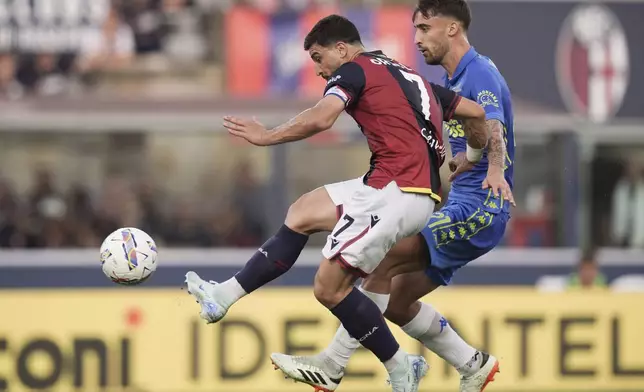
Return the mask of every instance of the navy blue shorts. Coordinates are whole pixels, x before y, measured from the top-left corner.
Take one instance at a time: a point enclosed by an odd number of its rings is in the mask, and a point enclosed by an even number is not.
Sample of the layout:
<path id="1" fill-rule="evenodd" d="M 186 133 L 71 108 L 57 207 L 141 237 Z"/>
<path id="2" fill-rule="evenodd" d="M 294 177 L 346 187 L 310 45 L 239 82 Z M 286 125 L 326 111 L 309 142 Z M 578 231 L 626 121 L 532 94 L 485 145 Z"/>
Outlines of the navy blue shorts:
<path id="1" fill-rule="evenodd" d="M 456 271 L 468 263 L 487 253 L 500 243 L 504 233 L 510 215 L 506 212 L 492 213 L 475 206 L 461 202 L 449 202 L 442 208 L 433 214 L 427 226 L 421 232 L 428 246 L 431 261 L 426 273 L 435 284 L 448 285 Z"/>

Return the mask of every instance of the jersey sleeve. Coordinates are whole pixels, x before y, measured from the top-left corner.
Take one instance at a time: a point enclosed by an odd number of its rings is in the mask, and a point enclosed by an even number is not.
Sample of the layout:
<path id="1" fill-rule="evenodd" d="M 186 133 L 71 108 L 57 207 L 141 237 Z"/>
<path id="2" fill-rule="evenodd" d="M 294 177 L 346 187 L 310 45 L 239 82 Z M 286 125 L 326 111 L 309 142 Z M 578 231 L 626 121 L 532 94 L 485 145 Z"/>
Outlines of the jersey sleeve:
<path id="1" fill-rule="evenodd" d="M 476 102 L 486 111 L 486 120 L 496 119 L 503 123 L 505 119 L 504 115 L 503 106 L 500 100 L 502 96 L 501 84 L 499 81 L 497 76 L 489 70 L 483 69 L 476 73 L 471 79 L 472 83 L 471 91 L 471 96 L 475 98 Z"/>
<path id="2" fill-rule="evenodd" d="M 364 89 L 366 82 L 365 74 L 363 68 L 358 64 L 354 62 L 350 62 L 342 65 L 332 76 L 328 81 L 323 96 L 334 95 L 341 99 L 347 107 L 357 102 Z"/>
<path id="3" fill-rule="evenodd" d="M 431 87 L 438 99 L 442 108 L 443 114 L 443 121 L 447 121 L 451 120 L 458 105 L 462 97 L 450 90 L 444 87 L 437 85 L 433 83 L 430 83 Z"/>

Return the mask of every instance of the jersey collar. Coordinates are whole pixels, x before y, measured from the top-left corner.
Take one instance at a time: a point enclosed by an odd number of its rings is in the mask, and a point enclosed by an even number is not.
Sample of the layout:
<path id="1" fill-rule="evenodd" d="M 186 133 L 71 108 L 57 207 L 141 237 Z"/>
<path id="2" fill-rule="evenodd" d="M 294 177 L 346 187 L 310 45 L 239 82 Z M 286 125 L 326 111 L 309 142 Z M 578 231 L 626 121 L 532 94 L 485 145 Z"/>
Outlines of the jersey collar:
<path id="1" fill-rule="evenodd" d="M 478 56 L 478 54 L 474 48 L 475 47 L 470 47 L 470 48 L 461 59 L 451 79 L 446 75 L 446 79 L 448 83 L 453 80 L 458 79 L 465 69 L 470 62 Z"/>

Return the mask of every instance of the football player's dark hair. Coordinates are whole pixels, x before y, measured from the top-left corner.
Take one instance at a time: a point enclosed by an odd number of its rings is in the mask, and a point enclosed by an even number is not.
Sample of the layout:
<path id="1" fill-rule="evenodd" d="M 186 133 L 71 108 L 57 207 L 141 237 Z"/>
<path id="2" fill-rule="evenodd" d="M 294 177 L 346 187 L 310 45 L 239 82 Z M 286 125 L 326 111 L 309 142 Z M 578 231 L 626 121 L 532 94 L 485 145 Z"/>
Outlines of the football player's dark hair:
<path id="1" fill-rule="evenodd" d="M 438 15 L 451 17 L 459 21 L 467 32 L 471 23 L 471 10 L 466 0 L 419 0 L 416 8 L 411 19 L 415 19 L 416 15 L 420 13 L 427 18 Z"/>
<path id="2" fill-rule="evenodd" d="M 360 35 L 355 25 L 349 20 L 343 16 L 332 14 L 318 21 L 305 38 L 304 43 L 304 49 L 308 51 L 313 45 L 317 44 L 324 47 L 340 42 L 344 42 L 350 44 L 362 44 Z"/>

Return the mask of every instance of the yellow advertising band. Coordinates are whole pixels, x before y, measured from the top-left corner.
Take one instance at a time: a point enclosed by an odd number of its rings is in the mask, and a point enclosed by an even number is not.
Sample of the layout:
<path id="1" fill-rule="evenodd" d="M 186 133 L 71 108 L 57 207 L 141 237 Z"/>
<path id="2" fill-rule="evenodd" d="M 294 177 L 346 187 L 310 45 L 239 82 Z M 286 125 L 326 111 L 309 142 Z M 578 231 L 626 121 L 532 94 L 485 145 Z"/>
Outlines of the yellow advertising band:
<path id="1" fill-rule="evenodd" d="M 335 332 L 337 320 L 315 300 L 309 288 L 279 288 L 262 290 L 242 300 L 232 308 L 223 322 L 208 327 L 197 317 L 198 307 L 187 294 L 175 289 L 144 290 L 124 288 L 107 290 L 0 291 L 0 390 L 19 392 L 42 389 L 54 392 L 94 392 L 105 386 L 110 391 L 138 390 L 159 392 L 206 391 L 237 392 L 276 392 L 303 391 L 304 386 L 286 381 L 269 365 L 270 352 L 312 354 L 324 348 Z M 530 289 L 483 289 L 458 288 L 441 290 L 427 298 L 470 343 L 497 356 L 501 363 L 501 371 L 491 391 L 642 391 L 644 386 L 644 314 L 641 310 L 644 294 L 616 294 L 605 292 L 576 292 L 560 294 L 539 294 Z M 341 386 L 341 391 L 387 391 L 385 369 L 371 353 L 361 350 L 353 357 Z M 429 375 L 420 386 L 422 391 L 453 391 L 458 389 L 458 374 L 430 352 L 425 352 L 431 367 Z M 392 325 L 392 330 L 403 348 L 409 352 L 422 352 L 420 345 Z"/>

